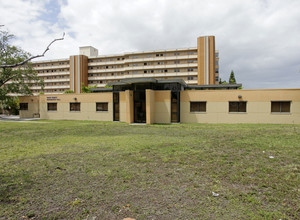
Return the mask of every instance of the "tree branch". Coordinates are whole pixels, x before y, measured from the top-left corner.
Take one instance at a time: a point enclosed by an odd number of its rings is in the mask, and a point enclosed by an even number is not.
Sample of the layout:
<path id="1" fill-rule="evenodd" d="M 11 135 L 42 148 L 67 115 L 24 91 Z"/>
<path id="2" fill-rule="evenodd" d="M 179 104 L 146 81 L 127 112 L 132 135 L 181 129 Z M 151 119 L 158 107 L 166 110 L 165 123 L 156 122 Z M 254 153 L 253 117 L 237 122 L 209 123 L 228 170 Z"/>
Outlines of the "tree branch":
<path id="1" fill-rule="evenodd" d="M 65 33 L 63 33 L 63 37 L 61 38 L 54 39 L 47 47 L 44 52 L 40 55 L 33 56 L 19 63 L 13 64 L 4 65 L 0 65 L 0 68 L 11 68 L 24 65 L 26 63 L 30 61 L 31 60 L 41 57 L 43 57 L 48 50 L 50 50 L 50 46 L 55 42 L 60 40 L 64 40 Z"/>

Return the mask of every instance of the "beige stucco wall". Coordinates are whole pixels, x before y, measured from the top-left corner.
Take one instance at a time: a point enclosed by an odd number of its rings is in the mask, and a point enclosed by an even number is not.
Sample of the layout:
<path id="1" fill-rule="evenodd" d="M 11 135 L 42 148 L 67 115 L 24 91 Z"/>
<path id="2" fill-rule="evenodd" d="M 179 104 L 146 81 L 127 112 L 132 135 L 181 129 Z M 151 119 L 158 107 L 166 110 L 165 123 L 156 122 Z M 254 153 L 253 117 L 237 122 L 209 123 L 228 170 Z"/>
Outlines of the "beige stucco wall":
<path id="1" fill-rule="evenodd" d="M 155 104 L 155 91 L 147 89 L 146 92 L 146 123 L 149 124 L 153 124 L 154 122 L 155 111 L 154 113 L 155 106 L 154 108 Z"/>
<path id="2" fill-rule="evenodd" d="M 270 89 L 268 90 L 191 90 L 181 91 L 180 98 L 180 121 L 184 123 L 259 123 L 300 124 L 300 89 Z M 113 121 L 113 94 L 110 92 L 106 93 L 78 94 L 42 95 L 39 97 L 20 97 L 20 103 L 28 103 L 28 111 L 20 111 L 20 118 L 34 117 L 34 114 L 39 113 L 42 119 L 57 119 Z M 160 91 L 146 90 L 147 123 L 171 123 L 171 91 Z M 133 123 L 133 91 L 120 92 L 120 122 Z M 271 113 L 271 101 L 291 101 L 291 113 Z M 229 101 L 247 101 L 247 113 L 229 113 Z M 206 113 L 198 113 L 190 112 L 190 101 L 206 101 Z M 108 112 L 96 112 L 96 102 L 108 102 Z M 81 102 L 81 112 L 70 112 L 70 102 Z M 47 111 L 47 103 L 57 102 L 57 111 Z"/>
<path id="3" fill-rule="evenodd" d="M 290 124 L 294 123 L 296 124 L 300 124 L 300 89 L 280 89 L 275 90 L 224 90 L 186 91 L 181 91 L 181 122 L 194 123 L 267 123 Z M 291 113 L 271 113 L 271 101 L 291 101 Z M 229 113 L 229 101 L 247 101 L 247 113 Z M 205 113 L 198 113 L 190 112 L 190 101 L 205 101 L 207 102 L 206 106 L 207 108 Z M 238 98 L 239 94 L 243 98 Z"/>
<path id="4" fill-rule="evenodd" d="M 39 97 L 37 96 L 22 96 L 24 97 L 19 97 L 19 102 L 22 103 L 28 103 L 28 110 L 20 110 L 19 113 L 20 118 L 29 118 L 38 117 L 39 115 Z"/>
<path id="5" fill-rule="evenodd" d="M 154 123 L 170 123 L 171 121 L 171 92 L 169 91 L 155 91 L 155 95 L 154 118 Z"/>
<path id="6" fill-rule="evenodd" d="M 126 110 L 126 122 L 129 123 L 133 123 L 134 121 L 134 104 L 133 95 L 133 91 L 129 90 L 126 90 L 125 93 Z"/>
<path id="7" fill-rule="evenodd" d="M 70 120 L 88 120 L 109 121 L 113 121 L 112 93 L 89 93 L 87 94 L 72 94 L 50 95 L 40 95 L 40 117 L 43 119 Z M 108 102 L 108 111 L 101 112 L 96 110 L 96 102 Z M 76 102 L 80 103 L 80 111 L 76 112 L 70 112 L 70 102 Z M 47 103 L 57 103 L 57 111 L 47 111 Z"/>

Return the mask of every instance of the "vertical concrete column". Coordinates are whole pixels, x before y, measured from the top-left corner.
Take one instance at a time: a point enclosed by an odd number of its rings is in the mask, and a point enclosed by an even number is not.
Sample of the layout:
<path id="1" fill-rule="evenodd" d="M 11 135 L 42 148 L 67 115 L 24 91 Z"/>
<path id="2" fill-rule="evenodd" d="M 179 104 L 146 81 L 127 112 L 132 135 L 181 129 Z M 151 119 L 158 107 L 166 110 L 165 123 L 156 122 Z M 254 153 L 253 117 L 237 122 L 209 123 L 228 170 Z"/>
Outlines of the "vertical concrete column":
<path id="1" fill-rule="evenodd" d="M 78 94 L 82 92 L 81 91 L 82 84 L 87 87 L 88 83 L 88 57 L 83 55 L 78 55 L 74 56 L 71 56 L 70 59 L 70 89 L 74 91 L 74 92 Z"/>
<path id="2" fill-rule="evenodd" d="M 148 89 L 146 91 L 146 124 L 153 124 L 154 122 L 155 112 L 154 114 L 155 104 L 155 91 Z"/>
<path id="3" fill-rule="evenodd" d="M 215 68 L 216 64 L 215 59 L 216 61 L 215 54 L 215 38 L 214 36 L 210 36 L 208 37 L 209 51 L 209 85 L 213 85 L 215 84 L 216 72 Z"/>
<path id="4" fill-rule="evenodd" d="M 126 90 L 125 93 L 126 110 L 126 122 L 129 123 L 133 123 L 134 121 L 134 104 L 133 95 L 133 91 L 129 90 Z"/>
<path id="5" fill-rule="evenodd" d="M 198 85 L 211 85 L 215 84 L 215 37 L 213 36 L 207 36 L 203 37 L 199 37 L 197 40 L 197 44 L 198 58 L 197 56 L 198 62 Z"/>

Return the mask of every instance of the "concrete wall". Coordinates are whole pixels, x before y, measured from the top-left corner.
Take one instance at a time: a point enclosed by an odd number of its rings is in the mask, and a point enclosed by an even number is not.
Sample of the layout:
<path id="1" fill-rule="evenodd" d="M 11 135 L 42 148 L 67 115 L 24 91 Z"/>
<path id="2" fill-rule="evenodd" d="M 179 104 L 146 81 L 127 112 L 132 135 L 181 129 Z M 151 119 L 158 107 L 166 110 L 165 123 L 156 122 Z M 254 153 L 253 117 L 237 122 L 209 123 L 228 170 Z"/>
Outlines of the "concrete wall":
<path id="1" fill-rule="evenodd" d="M 300 89 L 279 89 L 275 90 L 269 89 L 271 90 L 222 90 L 184 91 L 181 92 L 181 122 L 194 123 L 267 123 L 290 124 L 294 123 L 296 124 L 300 124 Z M 271 101 L 291 101 L 291 113 L 271 113 Z M 247 112 L 243 113 L 229 113 L 229 101 L 247 101 Z M 202 113 L 190 112 L 190 101 L 206 101 L 206 112 Z M 240 98 L 237 96 L 243 96 Z"/>
<path id="2" fill-rule="evenodd" d="M 270 89 L 268 90 L 191 90 L 181 91 L 180 98 L 180 122 L 185 123 L 259 123 L 300 124 L 300 89 Z M 42 119 L 53 119 L 84 120 L 113 121 L 113 92 L 106 93 L 73 94 L 51 95 L 42 95 L 39 97 L 20 97 L 20 103 L 28 103 L 28 111 L 20 111 L 20 118 L 32 117 L 39 112 Z M 146 121 L 148 124 L 155 123 L 171 123 L 171 91 L 160 91 L 146 90 Z M 119 92 L 120 102 L 120 122 L 133 123 L 134 119 L 133 110 L 133 91 Z M 291 111 L 288 113 L 271 113 L 271 101 L 291 101 Z M 243 101 L 247 102 L 247 107 L 246 112 L 233 113 L 229 112 L 229 101 Z M 190 102 L 206 101 L 206 112 L 190 112 Z M 108 102 L 108 111 L 100 112 L 96 112 L 96 102 Z M 81 108 L 79 112 L 70 112 L 70 102 L 81 102 Z M 47 111 L 47 103 L 57 103 L 57 111 Z"/>
<path id="3" fill-rule="evenodd" d="M 155 111 L 154 119 L 154 123 L 170 123 L 171 121 L 171 91 L 155 91 L 155 102 L 154 113 Z"/>
<path id="4" fill-rule="evenodd" d="M 134 121 L 134 104 L 133 95 L 133 91 L 129 90 L 126 90 L 125 93 L 126 110 L 126 122 L 129 123 L 133 123 Z"/>
<path id="5" fill-rule="evenodd" d="M 155 91 L 147 89 L 146 92 L 146 123 L 149 124 L 153 124 L 155 121 L 155 117 L 154 119 L 155 113 Z"/>
<path id="6" fill-rule="evenodd" d="M 39 97 L 37 96 L 22 96 L 24 97 L 20 97 L 19 100 L 20 103 L 28 103 L 28 110 L 20 110 L 19 112 L 20 118 L 28 118 L 39 117 Z"/>
<path id="7" fill-rule="evenodd" d="M 84 94 L 73 94 L 51 95 L 40 95 L 40 116 L 42 119 L 71 120 L 88 120 L 109 121 L 113 121 L 113 110 L 112 93 L 88 93 Z M 108 102 L 108 111 L 96 111 L 96 102 Z M 70 103 L 76 102 L 80 104 L 80 111 L 76 112 L 70 112 Z M 57 103 L 57 111 L 47 111 L 47 103 Z"/>

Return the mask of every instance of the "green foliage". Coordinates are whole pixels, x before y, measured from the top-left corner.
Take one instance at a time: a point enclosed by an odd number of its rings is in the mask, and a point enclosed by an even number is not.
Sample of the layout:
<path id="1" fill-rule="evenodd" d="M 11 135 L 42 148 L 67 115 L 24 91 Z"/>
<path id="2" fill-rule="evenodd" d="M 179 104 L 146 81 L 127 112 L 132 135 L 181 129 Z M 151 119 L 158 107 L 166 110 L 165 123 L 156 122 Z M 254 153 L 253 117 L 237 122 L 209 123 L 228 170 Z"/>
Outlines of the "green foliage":
<path id="1" fill-rule="evenodd" d="M 96 88 L 96 85 L 92 86 L 85 86 L 83 82 L 82 84 L 82 88 L 81 86 L 82 92 L 83 93 L 92 93 L 92 91 L 90 89 Z"/>
<path id="2" fill-rule="evenodd" d="M 68 90 L 64 91 L 64 94 L 74 93 L 74 91 L 72 90 Z"/>
<path id="3" fill-rule="evenodd" d="M 227 80 L 222 81 L 221 77 L 219 80 L 219 84 L 229 84 L 225 81 Z"/>
<path id="4" fill-rule="evenodd" d="M 105 88 L 113 88 L 113 86 L 110 86 L 106 84 Z"/>
<path id="5" fill-rule="evenodd" d="M 229 84 L 236 84 L 236 80 L 235 77 L 234 72 L 232 69 L 229 80 Z"/>
<path id="6" fill-rule="evenodd" d="M 0 109 L 4 110 L 5 112 L 9 114 L 18 115 L 19 113 L 19 99 L 20 98 L 11 96 L 7 96 L 1 101 L 0 105 Z"/>
<path id="7" fill-rule="evenodd" d="M 5 31 L 0 31 L 0 92 L 0 103 L 4 104 L 4 102 L 9 103 L 11 102 L 7 102 L 9 92 L 10 93 L 26 95 L 32 95 L 30 88 L 32 86 L 43 86 L 43 81 L 38 77 L 36 72 L 34 71 L 30 62 L 28 62 L 21 66 L 11 67 L 5 67 L 2 65 L 12 65 L 17 64 L 24 61 L 30 57 L 29 53 L 17 47 L 10 44 L 10 42 L 14 37 L 14 36 Z"/>

